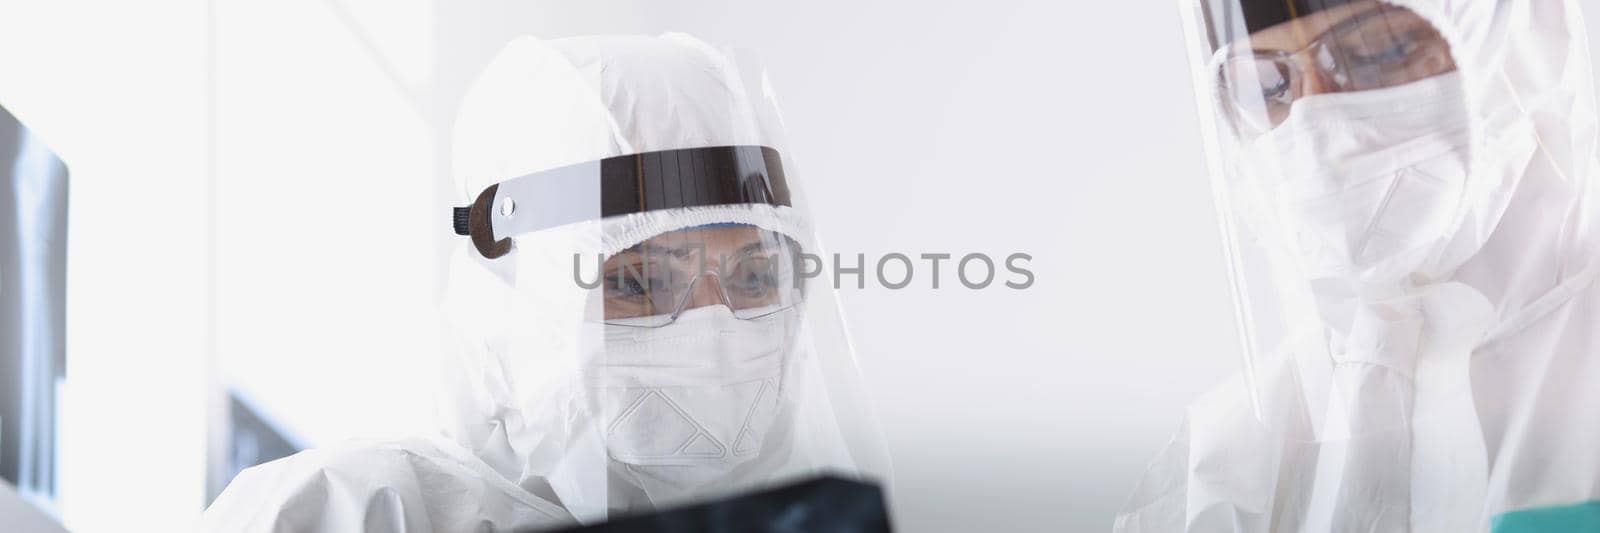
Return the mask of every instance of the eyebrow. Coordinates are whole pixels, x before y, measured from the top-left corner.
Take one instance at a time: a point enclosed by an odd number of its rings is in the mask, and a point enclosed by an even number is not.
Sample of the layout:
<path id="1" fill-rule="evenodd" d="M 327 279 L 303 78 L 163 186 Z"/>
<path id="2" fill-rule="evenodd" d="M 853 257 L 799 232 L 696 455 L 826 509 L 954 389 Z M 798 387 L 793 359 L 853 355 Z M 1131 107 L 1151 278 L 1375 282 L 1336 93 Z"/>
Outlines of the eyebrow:
<path id="1" fill-rule="evenodd" d="M 646 242 L 642 242 L 619 253 L 618 255 L 630 253 L 648 255 L 670 255 L 676 257 L 686 256 L 696 251 L 703 251 L 707 247 L 703 244 L 687 246 L 669 246 Z M 735 254 L 746 254 L 761 248 L 765 243 L 758 241 L 748 243 L 735 251 Z"/>
<path id="2" fill-rule="evenodd" d="M 754 252 L 758 251 L 764 247 L 766 243 L 759 240 L 757 241 L 748 243 L 734 252 L 734 256 L 739 257 L 754 255 Z"/>
<path id="3" fill-rule="evenodd" d="M 648 242 L 642 242 L 624 251 L 624 253 L 638 253 L 646 255 L 666 255 L 679 256 L 687 253 L 686 249 L 661 245 Z"/>
<path id="4" fill-rule="evenodd" d="M 646 242 L 642 242 L 619 253 L 619 256 L 625 254 L 656 255 L 667 255 L 675 257 L 685 257 L 697 250 L 704 252 L 705 246 L 675 247 Z M 742 257 L 751 256 L 769 244 L 759 239 L 742 246 L 731 255 L 735 257 Z"/>

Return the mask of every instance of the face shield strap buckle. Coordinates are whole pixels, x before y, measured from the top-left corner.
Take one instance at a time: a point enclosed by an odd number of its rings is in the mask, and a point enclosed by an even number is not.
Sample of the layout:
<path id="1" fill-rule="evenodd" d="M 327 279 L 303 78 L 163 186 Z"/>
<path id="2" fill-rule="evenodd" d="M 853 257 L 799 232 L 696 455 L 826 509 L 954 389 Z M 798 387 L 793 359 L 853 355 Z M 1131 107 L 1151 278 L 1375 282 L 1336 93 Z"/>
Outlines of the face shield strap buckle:
<path id="1" fill-rule="evenodd" d="M 471 206 L 452 208 L 452 228 L 457 235 L 468 236 L 483 258 L 494 259 L 507 255 L 512 247 L 511 237 L 565 224 L 659 210 L 746 204 L 792 206 L 780 155 L 774 148 L 755 145 L 736 145 L 667 150 L 626 155 L 541 171 L 497 183 L 481 192 Z"/>
<path id="2" fill-rule="evenodd" d="M 496 259 L 509 253 L 512 246 L 511 238 L 494 239 L 493 227 L 490 218 L 491 209 L 500 184 L 495 184 L 485 189 L 471 206 L 453 208 L 453 224 L 456 234 L 469 236 L 472 243 L 482 256 L 488 259 Z"/>

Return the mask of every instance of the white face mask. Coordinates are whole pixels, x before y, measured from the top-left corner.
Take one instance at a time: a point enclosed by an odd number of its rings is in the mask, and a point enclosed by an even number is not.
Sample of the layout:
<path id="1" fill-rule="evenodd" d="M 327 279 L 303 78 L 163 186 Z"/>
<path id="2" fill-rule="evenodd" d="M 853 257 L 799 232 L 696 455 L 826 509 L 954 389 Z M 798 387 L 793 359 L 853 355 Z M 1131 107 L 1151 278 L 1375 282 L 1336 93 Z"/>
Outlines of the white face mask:
<path id="1" fill-rule="evenodd" d="M 1293 246 L 1306 275 L 1314 279 L 1344 279 L 1372 284 L 1390 284 L 1429 267 L 1460 222 L 1469 168 L 1468 116 L 1459 73 L 1451 73 L 1388 89 L 1310 96 L 1297 100 L 1288 119 L 1273 131 L 1249 143 L 1248 156 Z"/>
<path id="2" fill-rule="evenodd" d="M 603 352 L 593 355 L 591 388 L 603 417 L 606 448 L 611 459 L 625 467 L 653 500 L 682 498 L 712 487 L 720 489 L 738 481 L 729 478 L 737 467 L 757 457 L 778 413 L 783 370 L 792 350 L 797 312 L 793 308 L 757 319 L 738 319 L 722 304 L 685 310 L 671 325 L 651 328 L 606 325 Z"/>

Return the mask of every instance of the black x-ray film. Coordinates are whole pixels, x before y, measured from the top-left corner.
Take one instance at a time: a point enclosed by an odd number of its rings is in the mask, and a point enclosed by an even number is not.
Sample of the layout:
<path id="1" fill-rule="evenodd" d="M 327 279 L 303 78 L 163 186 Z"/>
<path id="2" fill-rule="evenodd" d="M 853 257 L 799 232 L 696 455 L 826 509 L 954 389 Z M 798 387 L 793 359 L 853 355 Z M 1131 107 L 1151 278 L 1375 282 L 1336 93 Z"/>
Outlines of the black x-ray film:
<path id="1" fill-rule="evenodd" d="M 892 531 L 882 491 L 873 484 L 833 477 L 824 477 L 783 487 L 676 509 L 615 519 L 601 524 L 563 530 L 567 533 L 762 533 L 886 533 Z"/>

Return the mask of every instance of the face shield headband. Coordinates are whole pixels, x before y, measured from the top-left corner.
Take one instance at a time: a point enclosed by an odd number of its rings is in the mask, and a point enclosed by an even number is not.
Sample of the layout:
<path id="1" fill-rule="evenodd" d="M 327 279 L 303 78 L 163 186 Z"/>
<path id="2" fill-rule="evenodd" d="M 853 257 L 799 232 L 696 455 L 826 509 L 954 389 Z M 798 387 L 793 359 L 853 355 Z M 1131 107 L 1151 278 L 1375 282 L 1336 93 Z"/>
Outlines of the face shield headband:
<path id="1" fill-rule="evenodd" d="M 696 207 L 750 204 L 793 207 L 779 152 L 767 146 L 741 145 L 667 150 L 618 156 L 541 171 L 497 183 L 483 190 L 470 206 L 454 208 L 452 220 L 455 234 L 469 237 L 477 251 L 488 260 L 508 255 L 513 245 L 511 237 L 566 224 L 650 211 Z"/>

